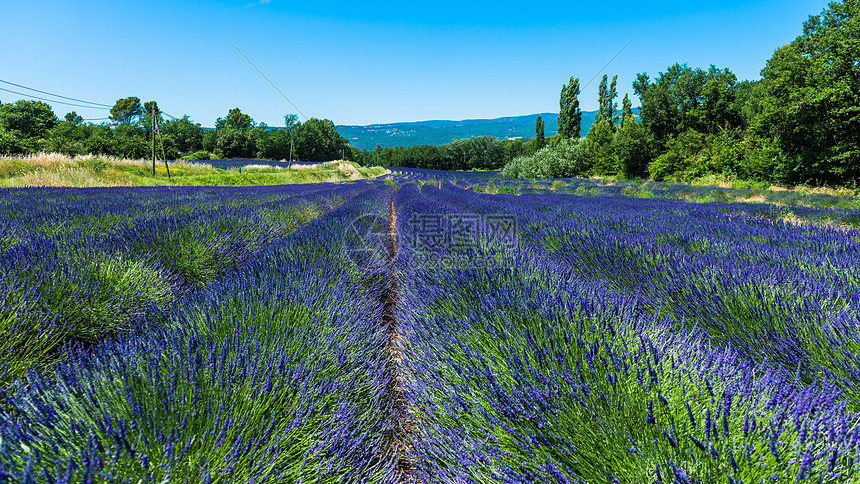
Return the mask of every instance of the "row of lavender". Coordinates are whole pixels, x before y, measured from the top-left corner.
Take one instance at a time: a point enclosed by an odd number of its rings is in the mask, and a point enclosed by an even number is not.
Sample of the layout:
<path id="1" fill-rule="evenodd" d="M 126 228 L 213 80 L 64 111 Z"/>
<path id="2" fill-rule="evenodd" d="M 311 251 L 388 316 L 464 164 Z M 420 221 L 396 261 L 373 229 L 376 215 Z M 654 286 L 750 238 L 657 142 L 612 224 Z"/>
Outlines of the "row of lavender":
<path id="1" fill-rule="evenodd" d="M 171 247 L 191 247 L 195 250 L 174 259 L 193 262 L 216 251 L 231 263 L 192 283 L 157 251 L 136 255 L 176 285 L 169 301 L 141 313 L 122 334 L 54 363 L 49 373 L 31 372 L 8 388 L 0 412 L 0 482 L 383 482 L 393 476 L 396 459 L 385 436 L 391 434 L 390 407 L 381 390 L 388 377 L 385 335 L 380 325 L 387 240 L 369 225 L 377 217 L 386 217 L 392 189 L 381 183 L 362 182 L 346 187 L 271 188 L 180 192 L 180 201 L 156 191 L 146 193 L 151 214 L 169 210 L 170 222 L 159 225 L 159 218 L 125 213 L 122 206 L 142 193 L 99 192 L 96 197 L 80 192 L 42 194 L 66 200 L 78 194 L 81 204 L 75 225 L 98 223 L 79 219 L 100 213 L 136 219 L 105 233 L 78 241 L 71 232 L 49 239 L 61 247 L 75 246 L 130 258 L 130 236 L 146 228 L 171 240 Z M 267 216 L 292 224 L 280 236 L 236 248 L 247 232 L 271 230 Z M 311 207 L 317 213 L 343 201 L 348 202 L 292 232 L 302 221 L 278 215 L 285 211 Z M 31 231 L 51 222 L 22 218 L 15 225 Z M 207 214 L 194 200 L 211 196 L 218 202 Z M 102 203 L 91 211 L 84 205 Z M 187 237 L 210 241 L 198 244 Z M 25 250 L 17 245 L 6 251 Z M 73 208 L 56 210 L 68 214 Z"/>
<path id="2" fill-rule="evenodd" d="M 521 197 L 477 194 L 450 186 L 404 186 L 395 196 L 399 241 L 417 241 L 439 227 L 449 238 L 402 245 L 396 262 L 401 275 L 398 319 L 405 340 L 409 398 L 419 427 L 412 435 L 413 462 L 421 482 L 851 482 L 860 470 L 856 350 L 860 348 L 857 299 L 859 234 L 732 215 L 716 206 L 620 197 L 588 198 L 554 195 Z M 516 244 L 486 221 L 512 214 L 518 223 Z M 476 243 L 451 246 L 457 231 L 466 231 Z M 435 216 L 442 224 L 423 223 Z"/>
<path id="3" fill-rule="evenodd" d="M 498 172 L 457 172 L 433 170 L 391 168 L 401 179 L 421 184 L 447 182 L 479 192 L 529 194 L 561 194 L 594 197 L 631 196 L 639 198 L 662 198 L 683 201 L 706 202 L 723 202 L 723 206 L 737 212 L 744 212 L 751 216 L 769 218 L 778 218 L 856 227 L 860 226 L 860 199 L 856 196 L 845 196 L 796 190 L 780 190 L 702 186 L 678 183 L 634 180 L 610 180 L 573 178 L 528 180 L 500 178 Z"/>
<path id="4" fill-rule="evenodd" d="M 23 373 L 27 366 L 49 364 L 62 344 L 93 341 L 139 322 L 147 314 L 168 304 L 177 294 L 198 287 L 231 270 L 241 260 L 358 193 L 360 186 L 336 190 L 319 186 L 228 189 L 168 189 L 138 188 L 110 189 L 13 189 L 0 192 L 0 335 L 0 388 Z"/>

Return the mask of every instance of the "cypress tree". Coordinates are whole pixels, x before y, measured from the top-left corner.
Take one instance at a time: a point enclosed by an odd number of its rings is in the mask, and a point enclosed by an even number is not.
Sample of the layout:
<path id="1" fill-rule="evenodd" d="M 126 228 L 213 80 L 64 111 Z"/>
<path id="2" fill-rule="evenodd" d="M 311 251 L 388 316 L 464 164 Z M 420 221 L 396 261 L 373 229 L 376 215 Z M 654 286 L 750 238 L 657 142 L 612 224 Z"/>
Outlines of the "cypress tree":
<path id="1" fill-rule="evenodd" d="M 630 122 L 635 118 L 632 109 L 632 104 L 627 93 L 625 95 L 622 102 L 622 110 L 620 122 L 621 127 L 625 126 L 627 122 Z"/>
<path id="2" fill-rule="evenodd" d="M 580 80 L 571 76 L 569 83 L 563 85 L 560 96 L 560 108 L 558 120 L 558 131 L 562 138 L 566 138 L 579 137 L 581 130 L 581 120 L 582 114 L 579 105 L 578 96 L 580 92 Z"/>
<path id="3" fill-rule="evenodd" d="M 535 137 L 536 145 L 536 149 L 542 149 L 545 145 L 544 122 L 541 116 L 539 114 L 536 119 L 535 129 L 536 133 L 536 139 Z"/>
<path id="4" fill-rule="evenodd" d="M 619 116 L 616 113 L 618 104 L 614 101 L 617 96 L 617 75 L 613 77 L 611 84 L 608 85 L 608 75 L 604 75 L 599 85 L 598 96 L 599 110 L 594 121 L 598 123 L 602 120 L 606 120 L 610 125 L 614 133 Z"/>

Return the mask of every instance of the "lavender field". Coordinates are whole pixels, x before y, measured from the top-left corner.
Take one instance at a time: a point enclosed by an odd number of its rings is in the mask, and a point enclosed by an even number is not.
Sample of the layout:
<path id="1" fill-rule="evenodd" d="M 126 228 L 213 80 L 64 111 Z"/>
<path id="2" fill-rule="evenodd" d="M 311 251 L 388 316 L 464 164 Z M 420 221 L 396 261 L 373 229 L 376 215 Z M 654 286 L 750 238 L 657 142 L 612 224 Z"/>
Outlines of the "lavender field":
<path id="1" fill-rule="evenodd" d="M 852 221 L 856 211 L 829 206 L 796 208 L 799 218 L 787 222 L 775 204 L 691 203 L 666 197 L 636 198 L 622 193 L 509 187 L 495 195 L 462 188 L 489 182 L 488 175 L 450 177 L 414 170 L 375 180 L 349 183 L 235 188 L 4 189 L 0 197 L 0 482 L 377 483 L 849 483 L 860 482 L 860 234 L 851 224 L 823 224 L 822 220 Z"/>

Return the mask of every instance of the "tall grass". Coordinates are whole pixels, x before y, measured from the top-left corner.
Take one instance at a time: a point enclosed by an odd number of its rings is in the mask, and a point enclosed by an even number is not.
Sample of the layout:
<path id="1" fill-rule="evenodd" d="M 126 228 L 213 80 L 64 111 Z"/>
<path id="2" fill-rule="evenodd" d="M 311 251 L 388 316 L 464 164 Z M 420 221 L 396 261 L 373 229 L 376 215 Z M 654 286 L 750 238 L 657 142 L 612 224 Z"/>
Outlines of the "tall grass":
<path id="1" fill-rule="evenodd" d="M 65 155 L 45 153 L 19 157 L 0 157 L 0 187 L 89 187 L 178 185 L 183 186 L 244 186 L 304 183 L 338 182 L 371 178 L 386 173 L 386 169 L 360 167 L 351 162 L 313 165 L 294 165 L 289 169 L 259 165 L 227 170 L 213 168 L 211 164 L 186 161 L 170 161 L 170 179 L 163 164 L 157 164 L 153 176 L 151 160 L 133 160 L 102 156 L 84 155 L 72 158 Z"/>

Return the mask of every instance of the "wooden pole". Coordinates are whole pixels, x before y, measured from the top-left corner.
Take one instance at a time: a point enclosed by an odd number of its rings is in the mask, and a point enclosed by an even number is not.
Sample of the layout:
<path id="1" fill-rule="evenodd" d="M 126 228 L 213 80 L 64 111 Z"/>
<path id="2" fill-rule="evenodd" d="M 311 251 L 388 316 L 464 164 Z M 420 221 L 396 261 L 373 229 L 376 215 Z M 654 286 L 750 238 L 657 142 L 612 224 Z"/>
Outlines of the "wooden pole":
<path id="1" fill-rule="evenodd" d="M 154 106 L 153 109 L 153 116 L 151 125 L 152 147 L 152 175 L 155 176 L 156 155 L 155 152 L 155 135 L 154 122 L 155 124 L 154 117 Z"/>
<path id="2" fill-rule="evenodd" d="M 158 125 L 157 118 L 155 118 L 155 128 L 158 135 L 159 140 L 161 147 L 162 154 L 164 161 L 166 169 L 167 174 L 169 179 L 171 178 L 171 175 L 166 157 L 166 155 L 163 144 L 163 139 Z"/>

